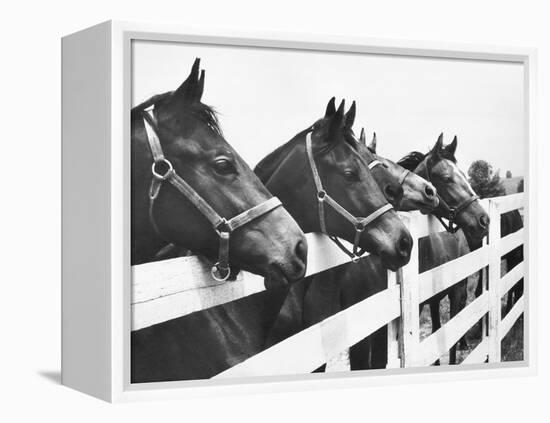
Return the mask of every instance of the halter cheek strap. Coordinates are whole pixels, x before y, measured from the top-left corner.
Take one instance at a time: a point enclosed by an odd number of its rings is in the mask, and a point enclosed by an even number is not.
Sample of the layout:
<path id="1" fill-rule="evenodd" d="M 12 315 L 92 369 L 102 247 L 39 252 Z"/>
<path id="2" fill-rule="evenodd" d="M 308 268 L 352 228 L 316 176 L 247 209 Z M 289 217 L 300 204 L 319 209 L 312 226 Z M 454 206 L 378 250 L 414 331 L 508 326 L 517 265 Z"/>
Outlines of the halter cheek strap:
<path id="1" fill-rule="evenodd" d="M 159 236 L 165 238 L 160 231 L 154 217 L 154 205 L 163 184 L 168 182 L 193 204 L 210 223 L 219 237 L 218 261 L 214 265 L 211 271 L 212 277 L 218 281 L 226 281 L 231 272 L 229 261 L 229 248 L 230 234 L 235 230 L 268 213 L 282 205 L 278 198 L 273 197 L 251 208 L 228 220 L 220 216 L 191 186 L 176 173 L 170 161 L 165 158 L 157 132 L 153 107 L 144 111 L 143 116 L 148 141 L 153 158 L 153 163 L 151 168 L 152 178 L 149 193 L 149 215 L 152 226 Z M 164 167 L 163 172 L 160 167 Z"/>
<path id="2" fill-rule="evenodd" d="M 435 216 L 440 222 L 447 232 L 454 234 L 460 229 L 459 225 L 456 222 L 457 217 L 471 204 L 475 201 L 479 199 L 479 195 L 473 195 L 458 205 L 454 207 L 450 206 L 441 196 L 438 189 L 437 197 L 438 195 L 439 203 L 438 209 L 439 208 L 443 209 L 443 213 L 447 219 L 448 223 L 444 221 L 442 216 L 434 213 Z M 426 175 L 429 182 L 433 184 L 430 171 L 428 166 L 426 163 Z"/>
<path id="3" fill-rule="evenodd" d="M 385 213 L 393 208 L 389 203 L 381 207 L 366 217 L 357 217 L 353 215 L 342 206 L 325 191 L 316 165 L 314 159 L 312 147 L 311 132 L 306 133 L 306 149 L 309 162 L 312 172 L 317 193 L 319 222 L 321 232 L 328 235 L 326 226 L 324 205 L 326 204 L 351 223 L 355 229 L 355 233 L 352 252 L 348 250 L 337 237 L 331 235 L 329 238 L 356 263 L 365 251 L 359 248 L 359 244 L 361 235 L 369 224 Z M 382 163 L 377 160 L 373 160 L 368 166 L 369 170 Z"/>

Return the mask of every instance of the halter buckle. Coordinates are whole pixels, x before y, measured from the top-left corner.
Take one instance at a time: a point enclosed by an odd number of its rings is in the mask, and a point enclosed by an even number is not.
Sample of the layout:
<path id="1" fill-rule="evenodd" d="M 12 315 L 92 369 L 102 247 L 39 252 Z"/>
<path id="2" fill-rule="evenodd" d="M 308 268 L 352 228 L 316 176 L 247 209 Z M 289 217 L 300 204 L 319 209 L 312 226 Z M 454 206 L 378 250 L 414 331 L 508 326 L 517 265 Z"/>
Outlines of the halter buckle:
<path id="1" fill-rule="evenodd" d="M 456 209 L 454 208 L 450 208 L 449 211 L 449 221 L 452 222 L 453 222 L 456 216 Z"/>
<path id="2" fill-rule="evenodd" d="M 168 179 L 174 171 L 173 167 L 170 161 L 165 158 L 163 158 L 154 162 L 153 162 L 151 170 L 153 175 L 156 179 L 164 181 L 164 180 Z M 167 169 L 164 173 L 160 173 L 157 169 L 157 165 L 159 165 L 161 164 L 167 167 Z"/>
<path id="3" fill-rule="evenodd" d="M 219 282 L 223 282 L 227 280 L 231 274 L 231 270 L 229 266 L 227 268 L 223 268 L 221 267 L 219 262 L 216 262 L 211 269 L 211 275 L 213 279 Z M 222 271 L 226 271 L 227 273 L 223 277 Z"/>
<path id="4" fill-rule="evenodd" d="M 216 233 L 219 235 L 224 232 L 230 234 L 232 231 L 230 227 L 229 228 L 228 220 L 224 218 L 221 218 L 221 221 L 215 228 Z"/>

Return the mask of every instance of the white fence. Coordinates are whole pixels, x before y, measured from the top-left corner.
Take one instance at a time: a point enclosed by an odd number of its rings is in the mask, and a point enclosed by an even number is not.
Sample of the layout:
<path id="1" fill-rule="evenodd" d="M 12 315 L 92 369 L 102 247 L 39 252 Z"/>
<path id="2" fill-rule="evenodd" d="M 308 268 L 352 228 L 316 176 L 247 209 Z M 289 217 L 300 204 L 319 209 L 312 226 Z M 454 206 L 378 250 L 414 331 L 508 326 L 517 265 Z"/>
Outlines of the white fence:
<path id="1" fill-rule="evenodd" d="M 526 266 L 522 262 L 501 278 L 501 256 L 524 243 L 524 228 L 501 239 L 500 232 L 500 214 L 523 207 L 523 193 L 514 195 L 481 201 L 489 213 L 491 222 L 488 242 L 479 249 L 457 259 L 422 273 L 418 274 L 418 239 L 444 230 L 436 219 L 416 212 L 400 214 L 414 240 L 410 263 L 395 273 L 389 272 L 388 288 L 342 311 L 223 372 L 215 377 L 291 374 L 311 372 L 383 326 L 388 325 L 388 367 L 409 367 L 430 365 L 449 350 L 472 326 L 482 319 L 484 328 L 482 342 L 464 359 L 463 364 L 501 361 L 501 341 L 524 311 L 524 297 L 520 298 L 505 318 L 501 320 L 501 299 L 524 275 Z M 196 257 L 185 257 L 133 267 L 132 329 L 136 330 L 197 311 L 235 300 L 264 290 L 263 278 L 242 271 L 236 281 L 217 283 L 210 276 L 210 266 Z M 488 275 L 484 279 L 484 291 L 474 300 L 437 331 L 421 341 L 420 330 L 419 304 L 488 265 Z M 309 250 L 307 276 L 350 261 L 325 235 L 307 234 Z"/>

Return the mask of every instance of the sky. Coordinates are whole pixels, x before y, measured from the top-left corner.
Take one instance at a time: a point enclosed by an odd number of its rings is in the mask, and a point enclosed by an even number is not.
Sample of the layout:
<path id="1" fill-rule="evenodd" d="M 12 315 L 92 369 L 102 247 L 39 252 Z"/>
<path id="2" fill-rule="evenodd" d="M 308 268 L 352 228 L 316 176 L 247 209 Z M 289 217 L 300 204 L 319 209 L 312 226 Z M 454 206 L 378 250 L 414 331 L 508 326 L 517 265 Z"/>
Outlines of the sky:
<path id="1" fill-rule="evenodd" d="M 380 155 L 396 161 L 412 150 L 427 152 L 442 131 L 445 135 L 444 142 L 450 143 L 454 135 L 458 136 L 457 160 L 465 172 L 473 160 L 484 159 L 500 170 L 502 178 L 508 169 L 516 176 L 524 175 L 526 141 L 524 131 L 524 70 L 521 64 L 499 62 L 406 57 L 372 54 L 333 53 L 283 49 L 238 47 L 160 42 L 133 41 L 132 107 L 159 93 L 174 90 L 187 78 L 195 57 L 201 58 L 201 66 L 206 72 L 203 102 L 218 110 L 222 129 L 226 139 L 252 167 L 273 150 L 322 117 L 329 99 L 334 95 L 338 102 L 344 97 L 348 108 L 354 99 L 357 103 L 357 115 L 354 127 L 357 136 L 363 126 L 369 135 L 376 130 Z"/>

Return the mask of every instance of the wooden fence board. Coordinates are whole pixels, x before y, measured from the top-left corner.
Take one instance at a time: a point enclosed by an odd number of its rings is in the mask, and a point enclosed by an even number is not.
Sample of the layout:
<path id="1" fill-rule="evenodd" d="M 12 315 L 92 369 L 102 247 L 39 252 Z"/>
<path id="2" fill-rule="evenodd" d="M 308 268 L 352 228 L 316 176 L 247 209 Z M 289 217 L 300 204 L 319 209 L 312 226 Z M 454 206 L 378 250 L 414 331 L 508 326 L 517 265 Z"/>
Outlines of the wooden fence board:
<path id="1" fill-rule="evenodd" d="M 500 292 L 501 296 L 504 296 L 520 279 L 524 277 L 525 270 L 524 263 L 526 262 L 521 262 L 511 269 L 507 274 L 502 277 L 500 285 Z"/>
<path id="2" fill-rule="evenodd" d="M 498 250 L 501 256 L 506 254 L 515 248 L 523 244 L 525 240 L 525 235 L 524 228 L 521 229 L 502 238 L 499 243 L 499 248 Z"/>
<path id="3" fill-rule="evenodd" d="M 265 290 L 262 277 L 242 270 L 235 281 L 219 282 L 213 280 L 210 274 L 211 262 L 198 256 L 190 256 L 133 266 L 132 271 L 133 282 L 132 297 L 132 330 L 136 330 L 179 317 L 204 309 L 229 302 Z M 342 264 L 350 262 L 350 258 L 344 253 L 324 234 L 311 233 L 306 235 L 308 242 L 308 266 L 306 275 L 312 275 Z"/>
<path id="4" fill-rule="evenodd" d="M 415 225 L 416 231 L 418 238 L 422 238 L 438 232 L 445 232 L 446 230 L 439 221 L 438 219 L 430 215 L 422 216 L 419 214 L 417 215 L 422 217 L 415 219 Z M 416 215 L 416 213 L 411 213 L 412 215 Z"/>
<path id="5" fill-rule="evenodd" d="M 471 275 L 482 268 L 488 265 L 490 248 L 484 245 L 483 247 L 468 254 L 430 270 L 422 273 L 418 276 L 419 292 L 419 300 L 420 304 L 438 293 L 452 286 Z"/>
<path id="6" fill-rule="evenodd" d="M 363 339 L 390 321 L 400 315 L 399 298 L 399 287 L 395 286 L 374 295 L 326 319 L 321 323 L 314 325 L 231 368 L 219 374 L 216 378 L 253 376 L 262 375 L 278 375 L 302 373 L 312 371 L 345 349 Z"/>
<path id="7" fill-rule="evenodd" d="M 483 338 L 482 342 L 476 346 L 462 362 L 461 364 L 478 364 L 485 363 L 487 359 L 488 355 L 488 338 Z"/>
<path id="8" fill-rule="evenodd" d="M 414 362 L 415 366 L 425 366 L 430 365 L 443 355 L 447 351 L 476 323 L 487 313 L 489 297 L 486 292 L 476 299 L 438 330 L 420 343 L 418 356 Z"/>
<path id="9" fill-rule="evenodd" d="M 247 277 L 235 282 L 221 284 L 196 290 L 188 290 L 154 299 L 133 304 L 131 307 L 132 311 L 132 330 L 138 330 L 144 328 L 176 318 L 186 315 L 192 312 L 209 308 L 228 302 L 228 299 L 245 297 L 265 290 L 263 278 L 256 275 L 248 274 Z"/>
<path id="10" fill-rule="evenodd" d="M 524 311 L 525 304 L 524 301 L 524 295 L 517 300 L 517 301 L 512 308 L 504 318 L 501 323 L 501 327 L 499 335 L 500 336 L 499 341 L 500 342 L 512 328 L 514 324 L 518 319 Z"/>
<path id="11" fill-rule="evenodd" d="M 499 197 L 495 200 L 499 202 L 499 209 L 500 213 L 505 213 L 517 209 L 524 208 L 524 193 L 516 193 L 505 196 Z"/>

